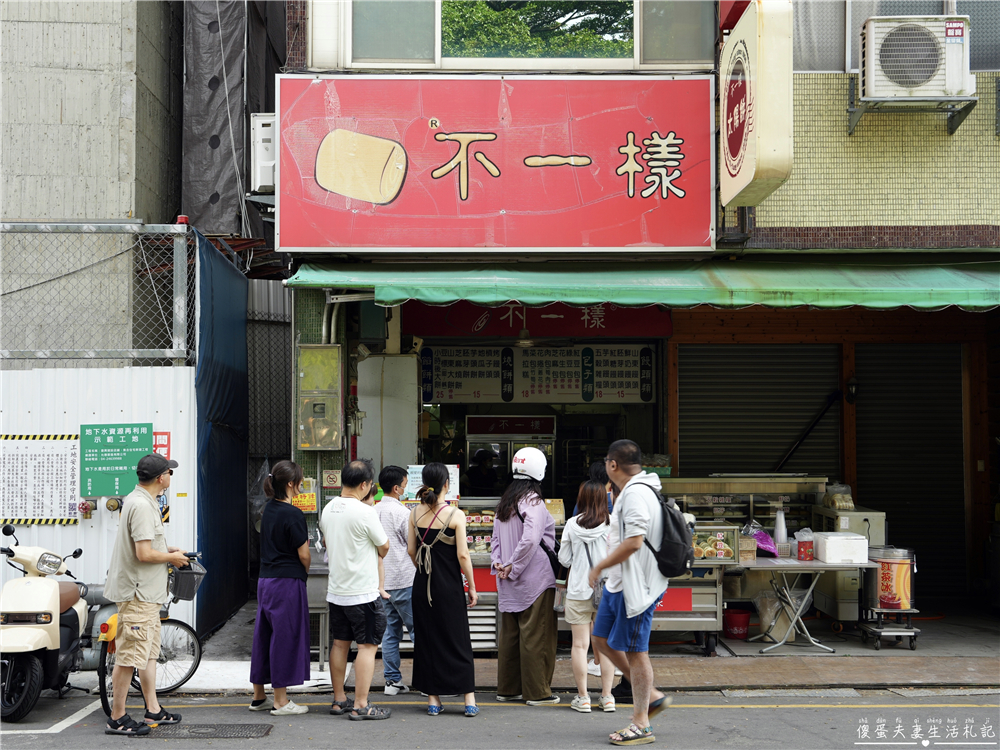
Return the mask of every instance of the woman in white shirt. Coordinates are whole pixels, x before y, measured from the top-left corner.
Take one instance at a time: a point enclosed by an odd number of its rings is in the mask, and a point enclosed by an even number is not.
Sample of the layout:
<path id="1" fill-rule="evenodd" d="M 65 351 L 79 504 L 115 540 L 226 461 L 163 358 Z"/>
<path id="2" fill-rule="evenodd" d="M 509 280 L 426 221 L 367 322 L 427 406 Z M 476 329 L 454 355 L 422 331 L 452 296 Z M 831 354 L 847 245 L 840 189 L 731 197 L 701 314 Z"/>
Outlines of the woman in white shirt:
<path id="1" fill-rule="evenodd" d="M 569 569 L 564 616 L 572 631 L 571 663 L 578 692 L 570 707 L 581 713 L 591 713 L 591 705 L 587 682 L 588 676 L 587 656 L 590 643 L 590 631 L 596 612 L 593 600 L 594 589 L 589 586 L 588 573 L 595 563 L 605 557 L 609 522 L 607 491 L 602 483 L 591 480 L 581 484 L 576 504 L 577 514 L 567 522 L 563 532 L 559 554 L 559 562 Z M 614 699 L 611 695 L 614 667 L 605 660 L 601 664 L 602 691 L 598 706 L 606 712 L 615 711 Z"/>

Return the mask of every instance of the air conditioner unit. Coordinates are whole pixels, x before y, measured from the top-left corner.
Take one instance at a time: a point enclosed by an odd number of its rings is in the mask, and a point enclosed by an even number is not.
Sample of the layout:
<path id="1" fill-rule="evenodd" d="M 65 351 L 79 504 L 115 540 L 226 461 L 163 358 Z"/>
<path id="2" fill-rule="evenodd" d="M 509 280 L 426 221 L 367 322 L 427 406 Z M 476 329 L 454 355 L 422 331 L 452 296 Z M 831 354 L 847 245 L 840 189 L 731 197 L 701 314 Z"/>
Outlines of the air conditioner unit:
<path id="1" fill-rule="evenodd" d="M 863 26 L 860 37 L 861 98 L 913 98 L 926 100 L 943 97 L 967 97 L 975 95 L 976 77 L 970 73 L 969 16 L 906 16 L 902 17 L 870 17 Z"/>
<path id="2" fill-rule="evenodd" d="M 275 186 L 276 133 L 274 113 L 251 113 L 251 134 L 252 138 L 250 191 L 257 193 L 273 193 Z"/>

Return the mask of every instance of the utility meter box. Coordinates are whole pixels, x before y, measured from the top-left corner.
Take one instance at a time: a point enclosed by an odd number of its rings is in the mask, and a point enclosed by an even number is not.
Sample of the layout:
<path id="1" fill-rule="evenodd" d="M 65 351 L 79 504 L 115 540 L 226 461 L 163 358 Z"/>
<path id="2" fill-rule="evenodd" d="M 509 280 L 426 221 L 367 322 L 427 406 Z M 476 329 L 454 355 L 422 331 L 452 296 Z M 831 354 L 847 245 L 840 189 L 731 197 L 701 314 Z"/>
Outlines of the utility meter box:
<path id="1" fill-rule="evenodd" d="M 250 190 L 255 193 L 273 193 L 275 187 L 276 133 L 274 113 L 251 113 L 251 133 L 252 137 Z"/>
<path id="2" fill-rule="evenodd" d="M 344 425 L 343 420 L 343 371 L 340 345 L 299 345 L 297 352 L 297 399 L 296 430 L 298 447 L 302 450 L 340 450 L 343 446 Z"/>

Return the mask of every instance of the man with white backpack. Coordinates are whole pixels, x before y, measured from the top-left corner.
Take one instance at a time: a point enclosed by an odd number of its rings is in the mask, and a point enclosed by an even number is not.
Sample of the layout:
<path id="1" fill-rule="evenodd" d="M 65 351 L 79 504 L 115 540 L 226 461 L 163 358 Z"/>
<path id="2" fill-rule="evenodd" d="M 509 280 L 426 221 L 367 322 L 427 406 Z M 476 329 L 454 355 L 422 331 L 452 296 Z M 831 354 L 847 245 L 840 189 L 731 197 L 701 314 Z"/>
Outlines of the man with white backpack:
<path id="1" fill-rule="evenodd" d="M 591 568 L 588 581 L 593 587 L 608 570 L 606 586 L 594 624 L 593 641 L 602 657 L 619 668 L 632 685 L 633 715 L 629 726 L 610 735 L 611 744 L 624 746 L 651 743 L 655 740 L 649 720 L 669 705 L 669 699 L 653 686 L 653 672 L 648 653 L 653 614 L 667 588 L 668 579 L 661 574 L 652 545 L 659 545 L 663 535 L 663 516 L 658 493 L 662 483 L 657 475 L 645 472 L 641 468 L 642 455 L 639 446 L 631 440 L 618 440 L 611 444 L 605 461 L 609 478 L 622 489 L 610 519 L 608 555 Z"/>

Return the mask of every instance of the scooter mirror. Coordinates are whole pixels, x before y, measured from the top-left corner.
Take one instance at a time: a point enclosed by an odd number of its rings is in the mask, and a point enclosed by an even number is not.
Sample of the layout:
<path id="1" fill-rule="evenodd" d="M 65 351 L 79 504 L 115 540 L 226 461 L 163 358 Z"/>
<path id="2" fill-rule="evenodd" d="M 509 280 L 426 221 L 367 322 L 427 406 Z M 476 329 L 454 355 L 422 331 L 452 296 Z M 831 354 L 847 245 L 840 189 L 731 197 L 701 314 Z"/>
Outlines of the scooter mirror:
<path id="1" fill-rule="evenodd" d="M 78 558 L 83 554 L 83 550 L 81 548 L 77 548 L 72 554 L 72 556 L 74 559 Z"/>
<path id="2" fill-rule="evenodd" d="M 2 529 L 3 535 L 8 536 L 13 536 L 15 532 L 14 526 L 10 524 L 5 524 Z"/>

